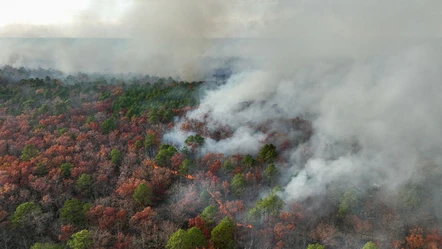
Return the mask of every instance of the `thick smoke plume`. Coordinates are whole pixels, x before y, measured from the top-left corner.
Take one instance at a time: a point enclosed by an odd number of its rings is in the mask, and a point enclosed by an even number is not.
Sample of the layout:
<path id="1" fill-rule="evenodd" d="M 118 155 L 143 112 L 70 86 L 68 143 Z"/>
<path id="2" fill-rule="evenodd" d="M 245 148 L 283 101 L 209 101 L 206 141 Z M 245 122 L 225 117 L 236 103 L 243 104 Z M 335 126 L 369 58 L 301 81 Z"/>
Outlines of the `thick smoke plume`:
<path id="1" fill-rule="evenodd" d="M 230 138 L 216 142 L 212 140 L 203 148 L 203 152 L 212 151 L 234 154 L 238 152 L 254 153 L 264 144 L 265 135 L 256 128 L 265 125 L 268 133 L 282 131 L 287 138 L 295 140 L 301 136 L 296 128 L 284 126 L 283 120 L 300 117 L 311 121 L 314 131 L 311 139 L 283 153 L 287 171 L 291 177 L 283 179 L 286 201 L 298 201 L 313 196 L 325 195 L 329 186 L 337 182 L 357 188 L 362 192 L 376 188 L 384 190 L 385 196 L 397 196 L 398 188 L 406 183 L 419 181 L 428 173 L 423 169 L 429 165 L 439 165 L 435 170 L 440 170 L 442 139 L 441 133 L 442 117 L 438 110 L 442 102 L 438 94 L 442 89 L 441 80 L 442 50 L 439 44 L 442 33 L 437 28 L 440 18 L 434 9 L 442 3 L 434 1 L 405 2 L 401 1 L 382 2 L 378 1 L 341 1 L 330 3 L 319 1 L 277 1 L 265 4 L 269 11 L 258 12 L 263 22 L 253 33 L 261 38 L 254 41 L 253 46 L 244 46 L 241 50 L 232 46 L 229 52 L 249 59 L 256 66 L 231 77 L 226 84 L 206 93 L 199 108 L 188 114 L 188 118 L 208 122 L 209 129 L 226 126 L 237 132 Z M 166 140 L 170 141 L 177 137 L 174 132 L 166 136 Z M 280 143 L 276 137 L 271 142 Z"/>
<path id="2" fill-rule="evenodd" d="M 420 174 L 420 167 L 429 160 L 438 164 L 442 141 L 440 128 L 442 117 L 438 113 L 438 107 L 442 102 L 437 93 L 441 90 L 440 80 L 442 76 L 438 69 L 441 64 L 440 49 L 428 45 L 408 49 L 396 55 L 375 57 L 360 61 L 356 60 L 345 63 L 325 63 L 297 69 L 294 78 L 273 82 L 271 77 L 261 72 L 251 72 L 232 78 L 226 85 L 208 93 L 202 103 L 200 108 L 189 114 L 189 118 L 198 118 L 208 113 L 211 125 L 227 125 L 236 130 L 248 130 L 248 127 L 266 123 L 276 131 L 281 130 L 278 124 L 278 120 L 287 118 L 308 117 L 313 121 L 314 135 L 310 141 L 288 153 L 291 173 L 297 174 L 286 187 L 287 198 L 292 199 L 304 198 L 313 194 L 325 194 L 326 186 L 334 181 L 350 181 L 357 186 L 364 182 L 391 190 L 413 177 Z M 311 152 L 311 158 L 305 163 L 300 160 L 301 151 L 307 146 Z M 205 148 L 214 151 L 225 148 L 226 142 L 222 139 L 217 147 L 210 143 Z M 246 136 L 253 141 L 263 141 L 261 132 Z M 254 149 L 256 154 L 258 146 L 250 146 L 248 141 L 239 140 L 243 146 Z M 291 138 L 296 139 L 296 130 L 285 129 Z M 245 108 L 241 108 L 241 103 L 250 102 Z M 228 149 L 220 151 L 230 153 Z"/>

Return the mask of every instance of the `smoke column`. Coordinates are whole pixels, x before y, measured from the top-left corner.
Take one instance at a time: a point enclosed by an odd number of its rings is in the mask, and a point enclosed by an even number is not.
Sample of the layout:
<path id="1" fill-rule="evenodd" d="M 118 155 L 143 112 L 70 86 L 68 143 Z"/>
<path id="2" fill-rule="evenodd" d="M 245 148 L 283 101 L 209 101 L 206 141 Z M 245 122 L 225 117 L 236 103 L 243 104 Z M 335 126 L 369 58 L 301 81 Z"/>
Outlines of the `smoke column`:
<path id="1" fill-rule="evenodd" d="M 211 129 L 228 126 L 235 131 L 231 137 L 220 141 L 208 139 L 203 152 L 214 151 L 228 154 L 241 153 L 256 153 L 265 140 L 267 135 L 255 128 L 263 125 L 267 126 L 269 134 L 281 130 L 292 142 L 300 137 L 299 130 L 284 124 L 281 120 L 299 117 L 312 121 L 314 133 L 308 141 L 283 152 L 284 163 L 278 166 L 288 172 L 281 182 L 284 186 L 284 196 L 287 201 L 301 201 L 308 197 L 325 195 L 329 186 L 337 182 L 345 186 L 355 187 L 362 192 L 375 188 L 382 189 L 385 196 L 396 197 L 398 189 L 406 183 L 419 181 L 430 173 L 423 169 L 431 165 L 439 165 L 432 169 L 440 173 L 442 139 L 441 132 L 442 116 L 438 110 L 442 100 L 437 94 L 442 90 L 440 68 L 442 64 L 441 33 L 437 28 L 440 18 L 436 12 L 441 3 L 434 1 L 406 2 L 402 1 L 336 1 L 332 3 L 324 1 L 270 1 L 261 4 L 268 10 L 257 12 L 262 23 L 252 32 L 257 38 L 252 46 L 232 47 L 227 52 L 247 58 L 257 67 L 233 75 L 226 84 L 212 90 L 207 91 L 198 109 L 188 113 L 188 118 L 206 121 Z M 185 137 L 178 127 L 165 137 L 166 141 L 182 142 Z M 272 139 L 275 144 L 281 143 L 276 137 Z M 435 194 L 435 199 L 440 200 L 440 196 Z"/>

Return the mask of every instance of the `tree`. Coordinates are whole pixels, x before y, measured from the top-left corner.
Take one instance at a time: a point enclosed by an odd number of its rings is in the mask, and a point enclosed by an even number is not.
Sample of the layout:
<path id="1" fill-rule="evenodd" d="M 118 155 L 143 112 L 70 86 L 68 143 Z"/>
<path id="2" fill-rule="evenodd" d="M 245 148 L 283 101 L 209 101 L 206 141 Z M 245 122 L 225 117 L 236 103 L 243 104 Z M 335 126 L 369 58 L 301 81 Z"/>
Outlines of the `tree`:
<path id="1" fill-rule="evenodd" d="M 362 249 L 378 249 L 378 248 L 374 242 L 370 241 L 371 242 L 368 242 L 364 245 Z"/>
<path id="2" fill-rule="evenodd" d="M 213 222 L 207 222 L 207 220 L 203 218 L 202 219 L 200 215 L 198 215 L 194 218 L 190 218 L 188 221 L 188 225 L 190 228 L 195 227 L 201 230 L 201 231 L 206 239 L 207 240 L 211 239 L 210 238 L 210 232 L 211 228 L 208 224 Z"/>
<path id="3" fill-rule="evenodd" d="M 152 189 L 145 184 L 146 183 L 142 183 L 138 185 L 138 186 L 134 191 L 133 196 L 132 194 L 133 199 L 143 206 L 146 206 L 151 204 L 151 200 L 153 196 L 153 194 Z"/>
<path id="4" fill-rule="evenodd" d="M 43 176 L 47 174 L 48 172 L 46 168 L 43 163 L 39 162 L 41 163 L 37 163 L 36 172 L 35 170 L 35 175 L 39 176 Z"/>
<path id="5" fill-rule="evenodd" d="M 138 108 L 137 107 L 133 107 L 129 109 L 126 114 L 126 117 L 131 118 L 134 116 L 136 116 L 139 112 Z"/>
<path id="6" fill-rule="evenodd" d="M 120 163 L 122 158 L 121 156 L 121 152 L 117 149 L 115 148 L 111 150 L 110 155 L 112 163 L 118 166 L 119 166 Z"/>
<path id="7" fill-rule="evenodd" d="M 231 183 L 232 193 L 236 196 L 238 196 L 242 194 L 247 184 L 247 183 L 243 175 L 241 174 L 236 174 L 233 178 Z"/>
<path id="8" fill-rule="evenodd" d="M 48 112 L 49 110 L 49 106 L 47 104 L 43 104 L 42 106 L 38 108 L 38 114 L 44 114 Z"/>
<path id="9" fill-rule="evenodd" d="M 61 101 L 57 101 L 53 106 L 53 114 L 55 115 L 59 115 L 67 112 L 68 107 L 69 103 L 69 100 L 64 101 L 60 100 Z"/>
<path id="10" fill-rule="evenodd" d="M 86 124 L 89 124 L 96 121 L 94 116 L 89 116 L 86 120 Z"/>
<path id="11" fill-rule="evenodd" d="M 247 155 L 243 158 L 242 163 L 242 164 L 248 167 L 252 167 L 255 163 L 255 161 L 251 155 Z"/>
<path id="12" fill-rule="evenodd" d="M 156 164 L 162 167 L 165 167 L 171 164 L 171 158 L 177 151 L 173 146 L 164 144 L 166 145 L 161 145 L 160 149 L 158 153 L 155 157 L 155 160 Z"/>
<path id="13" fill-rule="evenodd" d="M 210 193 L 207 190 L 203 190 L 200 194 L 199 199 L 200 197 L 200 201 L 204 204 L 207 204 L 211 198 L 211 197 Z"/>
<path id="14" fill-rule="evenodd" d="M 186 159 L 184 154 L 182 153 L 175 153 L 171 158 L 171 168 L 174 170 L 179 170 L 180 166 L 181 167 L 183 160 L 185 160 Z"/>
<path id="15" fill-rule="evenodd" d="M 88 249 L 93 245 L 93 241 L 90 232 L 87 230 L 82 230 L 72 235 L 71 237 L 72 238 L 67 241 L 67 245 L 72 249 Z"/>
<path id="16" fill-rule="evenodd" d="M 234 245 L 233 234 L 235 230 L 235 224 L 231 218 L 230 217 L 226 217 L 212 230 L 211 235 L 211 240 L 215 247 L 216 248 L 220 249 L 229 248 L 234 248 Z"/>
<path id="17" fill-rule="evenodd" d="M 347 190 L 343 195 L 341 199 L 341 203 L 340 203 L 338 211 L 340 217 L 341 216 L 342 217 L 351 212 L 356 205 L 357 203 L 357 198 L 355 192 L 352 190 Z"/>
<path id="18" fill-rule="evenodd" d="M 249 210 L 248 215 L 248 219 L 252 222 L 256 223 L 260 221 L 262 215 L 271 215 L 276 216 L 282 208 L 283 206 L 283 202 L 281 198 L 277 195 L 278 190 L 280 189 L 276 187 L 276 188 L 273 189 L 271 194 L 267 196 L 262 199 L 257 201 L 255 207 Z"/>
<path id="19" fill-rule="evenodd" d="M 276 179 L 279 174 L 279 173 L 278 169 L 273 165 L 275 164 L 269 164 L 265 170 L 264 170 L 263 174 L 263 178 L 264 182 L 266 182 L 269 186 L 273 185 Z"/>
<path id="20" fill-rule="evenodd" d="M 48 218 L 42 211 L 40 207 L 32 202 L 26 202 L 21 204 L 16 208 L 14 213 L 10 217 L 11 222 L 11 226 L 7 230 L 13 235 L 22 235 L 15 237 L 20 241 L 16 241 L 23 246 L 18 246 L 13 248 L 25 247 L 29 247 L 37 238 L 43 234 L 46 229 Z M 5 225 L 3 221 L 0 221 L 0 235 Z M 7 214 L 3 212 L 0 212 L 0 220 L 3 220 Z M 1 239 L 4 234 L 0 236 L 0 241 L 3 239 Z"/>
<path id="21" fill-rule="evenodd" d="M 317 244 L 309 244 L 307 248 L 308 249 L 325 249 L 325 246 L 324 246 L 320 244 L 316 243 Z"/>
<path id="22" fill-rule="evenodd" d="M 179 229 L 179 230 L 171 235 L 165 247 L 167 248 L 165 249 L 176 249 L 189 248 L 189 243 L 187 240 L 187 234 L 185 230 L 181 229 Z"/>
<path id="23" fill-rule="evenodd" d="M 148 115 L 148 119 L 149 123 L 153 123 L 151 124 L 158 123 L 160 121 L 157 110 L 156 109 L 152 109 L 149 113 Z"/>
<path id="24" fill-rule="evenodd" d="M 39 153 L 40 152 L 36 149 L 34 145 L 27 145 L 23 148 L 20 159 L 24 161 L 28 161 L 32 158 L 37 156 Z"/>
<path id="25" fill-rule="evenodd" d="M 192 136 L 192 135 L 186 138 L 185 143 L 186 145 L 190 146 L 195 145 L 200 146 L 204 144 L 204 138 L 201 136 L 197 134 L 198 135 Z"/>
<path id="26" fill-rule="evenodd" d="M 217 210 L 214 206 L 210 205 L 206 207 L 201 214 L 201 217 L 207 221 L 208 222 L 212 222 L 215 217 Z"/>
<path id="27" fill-rule="evenodd" d="M 89 192 L 92 185 L 92 179 L 90 175 L 83 173 L 78 179 L 76 183 L 77 188 L 84 192 Z"/>
<path id="28" fill-rule="evenodd" d="M 419 204 L 421 199 L 418 197 L 422 195 L 419 193 L 419 189 L 417 185 L 412 183 L 408 183 L 406 184 L 400 188 L 399 193 L 400 200 L 402 201 L 404 207 L 410 209 L 416 208 Z"/>
<path id="29" fill-rule="evenodd" d="M 408 248 L 411 249 L 418 249 L 423 248 L 425 244 L 425 240 L 423 234 L 423 229 L 418 227 L 416 228 L 414 228 L 410 229 L 409 234 L 405 239 L 407 243 Z"/>
<path id="30" fill-rule="evenodd" d="M 26 220 L 30 218 L 30 216 L 34 216 L 36 212 L 41 212 L 41 210 L 39 206 L 32 202 L 26 202 L 21 204 L 16 208 L 16 209 L 11 218 L 11 221 L 14 225 L 23 226 L 26 221 Z"/>
<path id="31" fill-rule="evenodd" d="M 171 235 L 166 245 L 166 249 L 184 249 L 205 248 L 206 246 L 206 240 L 201 230 L 195 227 L 193 227 L 186 231 L 179 229 L 178 231 Z"/>
<path id="32" fill-rule="evenodd" d="M 275 193 L 271 193 L 270 195 L 258 201 L 256 206 L 265 213 L 275 215 L 277 215 L 280 210 L 282 209 L 283 203 L 282 199 Z"/>
<path id="33" fill-rule="evenodd" d="M 196 227 L 193 227 L 189 229 L 186 234 L 187 238 L 190 242 L 190 247 L 188 248 L 205 248 L 206 246 L 206 240 L 204 236 L 204 235 L 200 229 Z"/>
<path id="34" fill-rule="evenodd" d="M 260 210 L 256 207 L 249 209 L 247 216 L 248 221 L 253 223 L 255 224 L 259 224 L 260 220 L 261 222 L 262 215 Z"/>
<path id="35" fill-rule="evenodd" d="M 64 249 L 64 246 L 59 244 L 45 243 L 39 243 L 39 242 L 32 245 L 30 249 Z"/>
<path id="36" fill-rule="evenodd" d="M 63 163 L 60 167 L 62 174 L 63 177 L 66 178 L 70 177 L 71 175 L 71 170 L 75 167 L 72 164 L 68 163 Z"/>
<path id="37" fill-rule="evenodd" d="M 63 206 L 59 211 L 61 220 L 72 224 L 79 227 L 83 227 L 86 223 L 85 213 L 87 212 L 90 206 L 88 203 L 84 203 L 77 199 L 73 198 L 69 200 L 66 200 Z"/>
<path id="38" fill-rule="evenodd" d="M 222 165 L 222 168 L 225 173 L 229 173 L 233 171 L 235 168 L 234 164 L 232 163 L 231 159 L 227 159 L 227 161 L 226 159 Z"/>
<path id="39" fill-rule="evenodd" d="M 274 161 L 278 155 L 276 148 L 273 144 L 267 144 L 259 151 L 258 155 L 258 159 L 266 163 L 270 163 Z"/>
<path id="40" fill-rule="evenodd" d="M 144 146 L 147 151 L 150 158 L 152 158 L 154 153 L 154 148 L 156 148 L 158 146 L 159 142 L 158 134 L 152 130 L 148 130 L 144 141 Z"/>
<path id="41" fill-rule="evenodd" d="M 190 159 L 186 158 L 182 163 L 179 169 L 179 174 L 185 176 L 189 174 L 193 171 L 194 167 L 194 165 Z"/>
<path id="42" fill-rule="evenodd" d="M 115 121 L 111 118 L 110 118 L 103 121 L 100 126 L 103 133 L 104 134 L 109 134 L 109 133 L 117 128 Z"/>

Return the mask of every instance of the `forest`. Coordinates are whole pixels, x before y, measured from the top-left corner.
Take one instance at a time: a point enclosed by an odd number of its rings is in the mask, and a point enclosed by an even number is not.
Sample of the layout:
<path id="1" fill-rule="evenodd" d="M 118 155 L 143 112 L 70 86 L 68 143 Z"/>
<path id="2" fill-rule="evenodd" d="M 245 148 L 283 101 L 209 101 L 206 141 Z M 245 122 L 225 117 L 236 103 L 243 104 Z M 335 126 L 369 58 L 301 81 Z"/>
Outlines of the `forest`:
<path id="1" fill-rule="evenodd" d="M 397 195 L 391 196 L 379 186 L 373 185 L 369 188 L 360 188 L 345 181 L 328 183 L 325 196 L 312 194 L 302 199 L 287 199 L 285 186 L 297 172 L 290 172 L 290 158 L 287 152 L 302 147 L 300 160 L 306 162 L 313 156 L 309 146 L 316 129 L 307 116 L 277 120 L 279 125 L 296 132 L 296 136 L 289 136 L 287 129 L 275 130 L 271 120 L 248 126 L 265 135 L 256 154 L 224 153 L 204 149 L 209 140 L 217 142 L 230 139 L 236 131 L 227 125 L 211 125 L 206 118 L 197 119 L 186 114 L 198 108 L 209 82 L 188 82 L 145 75 L 131 75 L 127 76 L 74 74 L 69 75 L 53 70 L 18 68 L 6 66 L 0 69 L 0 248 L 55 249 L 117 248 L 216 249 L 227 248 L 376 249 L 442 249 L 442 237 L 440 221 L 440 200 L 434 199 L 441 187 L 442 171 L 438 165 L 430 160 L 421 163 L 419 177 L 400 186 Z M 165 135 L 175 130 L 187 135 L 183 144 L 168 140 Z M 245 102 L 240 109 L 252 104 Z"/>

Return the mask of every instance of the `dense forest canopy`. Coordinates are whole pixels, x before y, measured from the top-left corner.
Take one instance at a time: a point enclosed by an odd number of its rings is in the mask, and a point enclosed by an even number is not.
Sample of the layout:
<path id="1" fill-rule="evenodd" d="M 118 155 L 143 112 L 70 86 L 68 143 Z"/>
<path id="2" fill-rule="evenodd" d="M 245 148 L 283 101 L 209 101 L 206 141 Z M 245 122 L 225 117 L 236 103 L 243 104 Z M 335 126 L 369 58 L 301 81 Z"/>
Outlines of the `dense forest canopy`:
<path id="1" fill-rule="evenodd" d="M 225 113 L 218 113 L 236 89 L 225 82 L 207 88 L 207 82 L 185 82 L 172 79 L 137 75 L 115 76 L 78 74 L 67 75 L 55 70 L 16 68 L 7 66 L 0 69 L 0 248 L 166 248 L 170 249 L 193 248 L 391 248 L 427 249 L 442 247 L 440 196 L 442 169 L 435 159 L 419 160 L 416 176 L 399 183 L 395 192 L 369 179 L 336 176 L 332 181 L 322 180 L 324 191 L 305 187 L 315 183 L 321 175 L 308 168 L 319 159 L 314 151 L 316 132 L 310 113 L 295 117 L 279 115 L 278 106 L 270 101 L 252 98 L 226 109 L 244 120 L 235 120 Z M 325 169 L 341 166 L 336 163 L 347 153 L 357 155 L 363 149 L 360 141 L 339 141 L 336 146 L 328 144 Z M 269 111 L 266 116 L 252 122 L 255 107 Z M 221 98 L 212 89 L 223 89 Z M 211 100 L 218 101 L 216 106 L 209 105 Z M 293 164 L 307 166 L 293 169 Z M 226 119 L 215 123 L 220 115 Z M 345 153 L 334 151 L 345 148 Z M 299 179 L 304 179 L 303 185 L 299 185 Z"/>
<path id="2" fill-rule="evenodd" d="M 441 0 L 378 0 L 105 0 L 56 1 L 52 0 L 2 0 L 0 11 L 0 248 L 49 249 L 123 248 L 290 249 L 429 249 L 442 248 L 442 114 L 442 91 Z"/>

